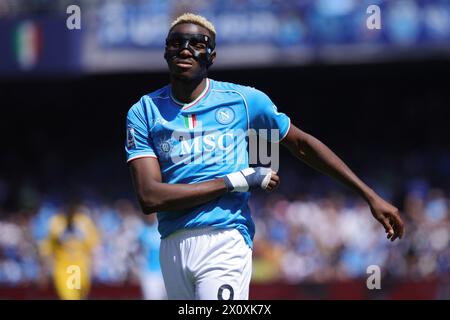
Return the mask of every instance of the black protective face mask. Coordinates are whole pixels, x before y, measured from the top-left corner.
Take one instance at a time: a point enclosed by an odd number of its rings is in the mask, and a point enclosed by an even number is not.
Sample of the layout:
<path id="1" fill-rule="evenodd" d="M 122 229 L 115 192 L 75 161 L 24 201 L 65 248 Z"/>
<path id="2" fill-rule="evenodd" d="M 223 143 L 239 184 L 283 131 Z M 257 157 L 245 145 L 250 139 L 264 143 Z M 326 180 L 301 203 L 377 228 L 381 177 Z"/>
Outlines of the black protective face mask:
<path id="1" fill-rule="evenodd" d="M 193 58 L 208 67 L 212 64 L 212 54 L 214 50 L 215 46 L 214 40 L 210 37 L 206 35 L 202 34 L 173 33 L 171 33 L 166 39 L 166 44 L 164 57 L 168 63 L 180 54 L 182 50 L 187 49 L 192 54 Z"/>

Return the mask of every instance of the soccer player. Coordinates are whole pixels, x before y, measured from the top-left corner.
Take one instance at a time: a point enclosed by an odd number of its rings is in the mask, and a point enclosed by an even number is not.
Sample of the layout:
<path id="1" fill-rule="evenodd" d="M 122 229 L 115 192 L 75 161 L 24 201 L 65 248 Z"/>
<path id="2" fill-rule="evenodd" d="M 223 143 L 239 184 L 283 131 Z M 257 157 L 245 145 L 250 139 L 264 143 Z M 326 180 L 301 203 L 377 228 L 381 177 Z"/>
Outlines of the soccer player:
<path id="1" fill-rule="evenodd" d="M 92 251 L 99 241 L 98 232 L 92 220 L 87 214 L 83 213 L 83 209 L 80 204 L 75 201 L 69 205 L 67 211 L 57 214 L 50 219 L 48 237 L 41 245 L 41 254 L 44 256 L 46 263 L 52 271 L 55 288 L 59 298 L 63 300 L 77 300 L 86 299 L 89 293 L 91 286 L 91 277 Z"/>
<path id="2" fill-rule="evenodd" d="M 149 214 L 156 212 L 161 236 L 160 259 L 165 285 L 169 299 L 248 299 L 252 265 L 252 241 L 255 231 L 248 205 L 249 191 L 259 188 L 272 192 L 279 183 L 279 176 L 270 169 L 260 167 L 250 168 L 248 155 L 249 139 L 242 131 L 266 129 L 272 131 L 267 140 L 284 146 L 296 157 L 317 170 L 337 179 L 354 190 L 366 200 L 374 217 L 384 226 L 388 238 L 392 241 L 403 236 L 403 224 L 396 208 L 384 200 L 358 178 L 333 152 L 320 141 L 291 124 L 287 115 L 277 111 L 274 104 L 266 94 L 254 88 L 212 80 L 206 76 L 216 57 L 215 44 L 216 31 L 214 25 L 203 17 L 188 13 L 180 16 L 172 23 L 167 36 L 164 58 L 167 62 L 170 74 L 170 84 L 143 97 L 130 108 L 127 117 L 127 131 L 126 152 L 134 187 L 143 212 Z"/>

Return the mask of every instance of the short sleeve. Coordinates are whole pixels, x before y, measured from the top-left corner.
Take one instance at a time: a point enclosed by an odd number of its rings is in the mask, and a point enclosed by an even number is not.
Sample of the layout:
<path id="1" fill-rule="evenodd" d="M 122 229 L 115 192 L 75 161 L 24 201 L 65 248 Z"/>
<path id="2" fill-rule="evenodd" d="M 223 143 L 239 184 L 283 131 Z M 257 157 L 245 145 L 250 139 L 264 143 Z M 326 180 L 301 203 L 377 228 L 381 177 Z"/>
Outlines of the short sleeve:
<path id="1" fill-rule="evenodd" d="M 145 111 L 145 107 L 142 100 L 132 106 L 128 112 L 126 122 L 126 136 L 125 147 L 127 160 L 127 164 L 134 159 L 146 157 L 156 157 L 148 125 L 149 120 Z"/>
<path id="2" fill-rule="evenodd" d="M 258 90 L 252 88 L 249 92 L 247 96 L 249 119 L 249 124 L 251 129 L 255 129 L 259 135 L 261 129 L 267 129 L 267 137 L 269 141 L 278 142 L 282 140 L 287 134 L 291 125 L 290 118 L 285 114 L 278 111 L 276 106 L 266 94 Z M 274 132 L 275 136 L 272 136 L 271 130 L 278 130 Z"/>

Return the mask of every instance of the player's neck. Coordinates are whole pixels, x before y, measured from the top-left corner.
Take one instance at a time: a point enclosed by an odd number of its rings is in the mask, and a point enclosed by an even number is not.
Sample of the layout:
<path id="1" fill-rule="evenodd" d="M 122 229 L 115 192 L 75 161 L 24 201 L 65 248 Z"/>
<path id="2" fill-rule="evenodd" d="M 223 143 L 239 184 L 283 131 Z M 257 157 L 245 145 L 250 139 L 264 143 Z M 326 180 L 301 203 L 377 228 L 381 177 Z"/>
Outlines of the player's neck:
<path id="1" fill-rule="evenodd" d="M 189 103 L 195 100 L 204 90 L 206 86 L 207 82 L 207 78 L 205 78 L 196 80 L 189 82 L 180 81 L 180 80 L 172 78 L 171 81 L 171 92 L 174 98 L 181 102 L 185 103 Z"/>

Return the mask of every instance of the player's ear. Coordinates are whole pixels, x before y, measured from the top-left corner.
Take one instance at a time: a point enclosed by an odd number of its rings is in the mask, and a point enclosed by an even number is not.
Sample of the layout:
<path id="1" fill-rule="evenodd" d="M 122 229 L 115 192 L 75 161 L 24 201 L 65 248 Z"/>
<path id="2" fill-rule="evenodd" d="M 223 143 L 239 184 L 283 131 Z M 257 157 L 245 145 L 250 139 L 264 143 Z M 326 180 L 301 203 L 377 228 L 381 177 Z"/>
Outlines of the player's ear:
<path id="1" fill-rule="evenodd" d="M 215 50 L 211 53 L 210 57 L 210 61 L 208 67 L 208 68 L 212 66 L 214 64 L 216 56 L 216 52 Z"/>

